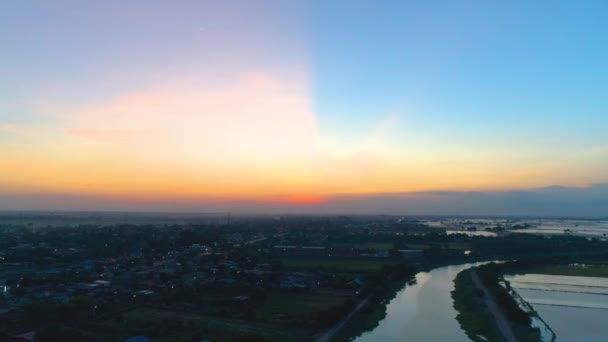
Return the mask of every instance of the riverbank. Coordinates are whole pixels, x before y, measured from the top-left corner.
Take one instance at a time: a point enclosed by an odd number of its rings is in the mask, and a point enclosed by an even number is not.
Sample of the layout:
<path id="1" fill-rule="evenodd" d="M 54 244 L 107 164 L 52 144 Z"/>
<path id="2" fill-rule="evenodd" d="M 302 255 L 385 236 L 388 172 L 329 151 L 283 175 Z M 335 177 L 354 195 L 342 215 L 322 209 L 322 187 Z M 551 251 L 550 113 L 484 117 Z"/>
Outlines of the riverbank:
<path id="1" fill-rule="evenodd" d="M 408 264 L 389 266 L 385 271 L 382 278 L 375 279 L 375 283 L 374 287 L 368 289 L 369 295 L 363 299 L 349 317 L 331 329 L 332 333 L 331 341 L 348 341 L 366 331 L 371 330 L 377 326 L 379 322 L 386 316 L 386 304 L 391 301 L 406 284 L 414 280 L 418 268 Z"/>
<path id="2" fill-rule="evenodd" d="M 422 272 L 429 272 L 435 269 L 452 265 L 459 265 L 474 262 L 479 262 L 478 258 L 463 256 L 458 256 L 448 261 L 436 259 L 426 260 L 422 260 L 414 264 L 416 271 L 410 276 L 405 279 L 388 281 L 383 288 L 377 291 L 374 298 L 370 298 L 369 302 L 348 320 L 334 335 L 332 341 L 348 341 L 352 340 L 366 332 L 371 331 L 377 327 L 382 320 L 386 318 L 387 314 L 387 306 L 391 301 L 395 299 L 399 292 L 407 286 L 416 285 L 416 275 Z"/>
<path id="3" fill-rule="evenodd" d="M 418 272 L 414 280 L 410 281 L 407 285 L 398 289 L 394 297 L 382 305 L 376 306 L 375 312 L 379 313 L 379 317 L 368 316 L 375 318 L 372 327 L 365 327 L 364 331 L 356 335 L 355 342 L 366 342 L 390 340 L 423 341 L 436 341 L 469 342 L 470 340 L 462 330 L 458 322 L 454 319 L 457 313 L 453 307 L 453 303 L 450 293 L 454 286 L 453 281 L 457 274 L 467 268 L 479 265 L 479 263 L 462 263 L 464 264 L 453 265 L 436 268 L 427 272 Z"/>
<path id="4" fill-rule="evenodd" d="M 502 336 L 507 342 L 516 342 L 515 336 L 508 321 L 502 311 L 498 306 L 494 298 L 490 292 L 481 280 L 475 270 L 470 271 L 470 275 L 477 289 L 481 290 L 483 294 L 484 300 L 486 306 L 495 319 L 496 325 Z"/>
<path id="5" fill-rule="evenodd" d="M 349 341 L 361 336 L 377 336 L 370 333 L 382 324 L 386 325 L 387 311 L 392 301 L 400 301 L 399 297 L 408 296 L 399 293 L 402 289 L 407 293 L 407 285 L 417 287 L 416 281 L 418 274 L 422 275 L 435 269 L 450 265 L 462 265 L 487 260 L 513 259 L 515 253 L 519 258 L 526 257 L 525 267 L 546 265 L 548 261 L 562 261 L 573 256 L 588 258 L 592 255 L 599 254 L 606 255 L 603 246 L 592 241 L 570 238 L 545 239 L 514 234 L 511 236 L 498 239 L 486 238 L 477 238 L 471 245 L 471 253 L 465 253 L 460 250 L 454 250 L 442 245 L 436 246 L 425 251 L 424 256 L 412 263 L 416 268 L 416 277 L 400 280 L 391 280 L 376 289 L 376 300 L 371 300 L 338 329 L 332 339 L 334 341 Z M 458 313 L 454 310 L 454 315 L 450 318 L 458 328 L 458 334 L 465 336 L 465 341 L 469 341 L 465 333 L 460 329 L 460 325 L 454 318 Z M 452 308 L 454 303 L 450 295 L 452 289 L 443 288 L 450 299 L 447 303 Z M 456 275 L 449 279 L 450 287 L 454 286 L 453 281 Z M 586 248 L 579 248 L 579 244 L 584 244 Z M 494 320 L 493 316 L 489 315 L 488 320 Z M 432 301 L 433 297 L 425 297 Z M 416 300 L 416 298 L 408 298 L 408 300 Z M 502 301 L 507 297 L 501 296 Z M 360 296 L 360 300 L 367 296 Z M 527 325 L 524 330 L 530 329 Z M 406 302 L 401 303 L 407 306 Z M 520 330 L 519 326 L 516 331 Z"/>
<path id="6" fill-rule="evenodd" d="M 386 317 L 386 305 L 395 298 L 398 292 L 409 282 L 414 281 L 415 276 L 411 276 L 405 281 L 392 281 L 387 285 L 386 292 L 380 297 L 372 298 L 368 298 L 366 303 L 335 331 L 333 335 L 332 341 L 349 341 L 365 332 L 373 329 L 378 326 L 379 322 Z"/>
<path id="7" fill-rule="evenodd" d="M 493 341 L 499 341 L 502 337 L 498 327 L 492 323 L 493 317 L 491 313 L 484 303 L 484 293 L 475 284 L 471 276 L 471 272 L 463 271 L 458 275 L 454 281 L 455 285 L 455 290 L 451 293 L 454 300 L 454 308 L 458 311 L 457 320 L 467 335 L 471 340 L 476 342 Z"/>
<path id="8" fill-rule="evenodd" d="M 492 263 L 461 272 L 454 281 L 456 287 L 452 293 L 455 308 L 458 312 L 457 320 L 469 338 L 474 341 L 539 341 L 541 337 L 540 329 L 532 326 L 530 313 L 523 311 L 512 297 L 507 287 L 500 285 L 503 283 L 502 274 L 506 268 L 510 267 L 515 263 L 497 264 Z"/>

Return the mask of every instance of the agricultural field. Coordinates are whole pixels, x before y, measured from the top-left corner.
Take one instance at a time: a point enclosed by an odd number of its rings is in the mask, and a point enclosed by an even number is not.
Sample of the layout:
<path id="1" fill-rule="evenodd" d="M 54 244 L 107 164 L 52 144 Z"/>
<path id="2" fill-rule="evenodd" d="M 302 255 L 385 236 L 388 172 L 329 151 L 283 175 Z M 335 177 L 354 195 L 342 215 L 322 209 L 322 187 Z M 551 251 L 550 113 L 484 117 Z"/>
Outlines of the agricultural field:
<path id="1" fill-rule="evenodd" d="M 313 270 L 321 268 L 323 269 L 344 272 L 373 272 L 381 269 L 383 265 L 396 263 L 396 261 L 392 259 L 378 258 L 353 258 L 331 257 L 281 257 L 281 263 L 286 269 L 305 270 Z"/>
<path id="2" fill-rule="evenodd" d="M 557 275 L 571 276 L 592 277 L 608 277 L 608 265 L 598 264 L 586 264 L 584 265 L 553 265 L 542 267 L 534 268 L 527 271 L 530 273 L 538 274 Z"/>
<path id="3" fill-rule="evenodd" d="M 368 242 L 366 243 L 358 243 L 353 246 L 354 248 L 363 249 L 367 249 L 386 250 L 390 250 L 394 248 L 394 243 L 392 242 Z"/>
<path id="4" fill-rule="evenodd" d="M 472 248 L 472 244 L 465 242 L 445 242 L 447 243 L 435 244 L 407 244 L 408 249 L 429 249 L 434 247 L 438 247 L 457 250 L 468 250 Z"/>
<path id="5" fill-rule="evenodd" d="M 321 311 L 329 308 L 343 305 L 345 299 L 353 297 L 345 294 L 308 292 L 275 291 L 268 294 L 266 302 L 256 312 L 258 318 L 270 322 L 309 322 L 315 319 L 317 313 Z"/>
<path id="6" fill-rule="evenodd" d="M 201 339 L 211 339 L 215 341 L 229 341 L 239 337 L 254 336 L 272 338 L 283 340 L 299 340 L 311 334 L 309 330 L 296 327 L 289 327 L 261 322 L 247 321 L 235 319 L 202 315 L 196 313 L 145 306 L 141 306 L 126 312 L 120 315 L 120 320 L 111 319 L 98 324 L 106 331 L 114 331 L 117 336 L 122 335 L 127 336 L 136 332 L 145 333 L 156 341 L 167 341 Z"/>

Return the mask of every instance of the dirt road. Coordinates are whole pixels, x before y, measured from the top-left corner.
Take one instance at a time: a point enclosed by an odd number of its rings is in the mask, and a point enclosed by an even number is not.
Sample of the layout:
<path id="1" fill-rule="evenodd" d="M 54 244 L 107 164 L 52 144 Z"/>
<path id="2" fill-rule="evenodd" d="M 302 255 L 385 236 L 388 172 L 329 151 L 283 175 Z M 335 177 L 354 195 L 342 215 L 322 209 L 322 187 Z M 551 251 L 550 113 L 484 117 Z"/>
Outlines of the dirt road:
<path id="1" fill-rule="evenodd" d="M 334 334 L 352 318 L 352 316 L 360 310 L 369 301 L 369 297 L 367 297 L 358 304 L 345 318 L 318 338 L 317 342 L 326 342 L 330 341 Z"/>
<path id="2" fill-rule="evenodd" d="M 493 315 L 497 323 L 498 328 L 506 340 L 508 342 L 517 342 L 513 332 L 506 318 L 503 313 L 500 309 L 487 289 L 483 284 L 474 270 L 471 274 L 472 279 L 476 286 L 483 291 L 484 295 L 484 299 L 487 306 L 490 311 Z"/>

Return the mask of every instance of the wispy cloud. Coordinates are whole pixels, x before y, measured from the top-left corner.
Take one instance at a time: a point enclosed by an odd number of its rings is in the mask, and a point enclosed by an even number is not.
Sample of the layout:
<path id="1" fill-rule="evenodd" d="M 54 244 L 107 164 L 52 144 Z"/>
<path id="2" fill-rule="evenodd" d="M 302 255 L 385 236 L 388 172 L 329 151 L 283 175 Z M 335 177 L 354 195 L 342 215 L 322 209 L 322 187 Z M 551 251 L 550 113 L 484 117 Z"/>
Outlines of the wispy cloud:
<path id="1" fill-rule="evenodd" d="M 124 143 L 136 139 L 155 135 L 154 132 L 144 132 L 136 130 L 105 129 L 66 129 L 65 132 L 69 135 L 73 136 L 101 142 L 118 143 Z"/>
<path id="2" fill-rule="evenodd" d="M 66 130 L 67 134 L 100 141 L 131 142 L 147 146 L 161 152 L 207 161 L 299 158 L 313 151 L 316 139 L 316 121 L 306 84 L 300 84 L 266 72 L 242 73 L 238 78 L 220 85 L 197 85 L 184 83 L 180 86 L 167 89 L 162 87 L 123 95 L 106 102 L 90 104 L 65 114 L 64 119 L 70 127 Z"/>
<path id="3" fill-rule="evenodd" d="M 13 124 L 6 123 L 2 123 L 1 125 L 0 123 L 0 131 L 7 132 L 11 131 L 15 131 L 17 128 L 17 126 Z"/>

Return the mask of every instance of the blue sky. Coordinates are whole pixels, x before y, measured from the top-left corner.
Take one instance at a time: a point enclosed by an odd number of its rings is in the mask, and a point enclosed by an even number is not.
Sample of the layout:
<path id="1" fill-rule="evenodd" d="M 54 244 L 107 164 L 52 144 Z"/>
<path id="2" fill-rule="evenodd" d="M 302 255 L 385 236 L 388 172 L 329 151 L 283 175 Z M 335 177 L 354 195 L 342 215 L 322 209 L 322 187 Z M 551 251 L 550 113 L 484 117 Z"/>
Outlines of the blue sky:
<path id="1" fill-rule="evenodd" d="M 465 135 L 513 135 L 518 138 L 532 133 L 551 136 L 575 134 L 582 144 L 603 137 L 602 126 L 608 123 L 607 103 L 604 99 L 608 75 L 608 26 L 603 15 L 608 9 L 608 4 L 600 1 L 570 2 L 500 2 L 496 1 L 430 2 L 383 1 L 381 5 L 371 2 L 334 1 L 315 10 L 315 45 L 316 104 L 321 117 L 337 120 L 331 114 L 339 113 L 354 123 L 373 120 L 371 113 L 378 115 L 401 110 L 410 114 L 411 123 L 421 129 L 431 131 L 439 130 L 442 137 L 451 139 L 449 131 L 455 131 Z"/>

